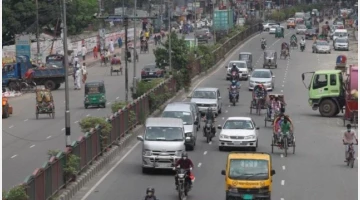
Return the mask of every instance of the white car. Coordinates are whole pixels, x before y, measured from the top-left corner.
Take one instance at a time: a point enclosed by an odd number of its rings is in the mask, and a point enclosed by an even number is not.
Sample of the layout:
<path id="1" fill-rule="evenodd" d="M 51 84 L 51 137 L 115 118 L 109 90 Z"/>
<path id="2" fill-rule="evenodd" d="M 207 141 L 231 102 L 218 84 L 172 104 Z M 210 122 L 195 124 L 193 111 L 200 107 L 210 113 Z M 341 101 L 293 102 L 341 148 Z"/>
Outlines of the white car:
<path id="1" fill-rule="evenodd" d="M 263 26 L 263 31 L 268 31 L 271 29 L 269 28 L 273 26 L 274 25 L 278 25 L 275 23 L 264 23 Z"/>
<path id="2" fill-rule="evenodd" d="M 269 30 L 269 34 L 275 34 L 276 30 L 277 27 L 281 27 L 278 25 L 274 25 L 272 26 L 271 26 Z"/>
<path id="3" fill-rule="evenodd" d="M 252 148 L 255 152 L 258 146 L 259 127 L 257 127 L 254 121 L 249 117 L 229 117 L 225 122 L 223 126 L 219 125 L 218 127 L 221 131 L 219 135 L 219 150 L 221 151 L 228 147 L 248 148 Z"/>
<path id="4" fill-rule="evenodd" d="M 241 79 L 248 80 L 248 76 L 249 72 L 247 65 L 247 62 L 242 60 L 234 60 L 229 62 L 227 66 L 225 66 L 227 72 L 226 79 L 229 80 L 231 76 L 231 69 L 233 64 L 237 64 L 236 65 L 240 73 L 239 74 L 239 78 Z"/>

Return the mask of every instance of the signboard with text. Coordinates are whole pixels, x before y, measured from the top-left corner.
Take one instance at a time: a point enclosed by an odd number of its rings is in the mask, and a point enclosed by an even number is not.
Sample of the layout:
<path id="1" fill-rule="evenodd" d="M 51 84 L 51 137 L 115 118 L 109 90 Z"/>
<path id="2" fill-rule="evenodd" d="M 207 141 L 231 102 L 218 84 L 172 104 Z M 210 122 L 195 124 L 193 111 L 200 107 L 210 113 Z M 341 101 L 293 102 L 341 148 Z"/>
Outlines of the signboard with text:
<path id="1" fill-rule="evenodd" d="M 23 55 L 29 56 L 30 59 L 31 57 L 31 44 L 30 35 L 16 35 L 15 38 L 16 53 L 16 57 L 21 56 L 25 56 Z M 19 62 L 18 58 L 16 58 L 16 61 Z"/>

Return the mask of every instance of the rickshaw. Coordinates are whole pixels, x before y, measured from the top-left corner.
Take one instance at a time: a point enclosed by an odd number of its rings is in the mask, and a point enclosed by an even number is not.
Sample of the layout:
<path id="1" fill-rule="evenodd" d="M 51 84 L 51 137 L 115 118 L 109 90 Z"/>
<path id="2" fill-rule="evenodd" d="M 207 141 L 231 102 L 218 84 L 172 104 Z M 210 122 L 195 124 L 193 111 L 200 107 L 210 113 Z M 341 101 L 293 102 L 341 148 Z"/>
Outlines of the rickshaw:
<path id="1" fill-rule="evenodd" d="M 281 50 L 280 59 L 283 57 L 285 59 L 288 57 L 290 57 L 290 53 L 289 46 L 286 42 L 283 42 L 281 46 Z"/>
<path id="2" fill-rule="evenodd" d="M 148 53 L 149 51 L 148 47 L 148 43 L 147 40 L 142 40 L 141 43 L 140 49 L 140 53 Z"/>
<path id="3" fill-rule="evenodd" d="M 252 71 L 253 70 L 252 59 L 252 53 L 248 52 L 240 52 L 239 55 L 239 60 L 243 60 L 247 62 L 247 67 L 249 71 Z"/>
<path id="4" fill-rule="evenodd" d="M 292 132 L 286 134 L 280 133 L 281 129 L 281 125 L 282 121 L 281 117 L 277 117 L 274 121 L 273 130 L 273 134 L 271 146 L 271 151 L 273 154 L 274 150 L 274 146 L 276 146 L 279 148 L 284 150 L 285 156 L 286 158 L 287 156 L 287 155 L 289 147 L 292 147 L 293 149 L 293 154 L 295 154 L 295 146 L 296 148 L 295 140 L 294 129 L 294 125 L 290 118 L 290 117 L 285 115 L 284 118 L 288 118 L 287 119 L 291 125 Z"/>
<path id="5" fill-rule="evenodd" d="M 46 114 L 50 117 L 54 119 L 55 117 L 55 107 L 53 97 L 50 89 L 37 89 L 35 90 L 36 98 L 36 119 L 38 119 L 40 114 Z"/>
<path id="6" fill-rule="evenodd" d="M 122 71 L 121 61 L 120 58 L 119 58 L 115 56 L 114 56 L 111 61 L 110 75 L 112 76 L 112 73 L 115 72 L 117 73 L 118 76 L 120 71 L 121 75 L 123 74 Z"/>
<path id="7" fill-rule="evenodd" d="M 295 34 L 291 36 L 290 41 L 290 45 L 294 50 L 294 48 L 298 48 L 297 38 Z"/>
<path id="8" fill-rule="evenodd" d="M 268 97 L 266 107 L 267 105 L 267 113 L 265 117 L 265 127 L 267 127 L 267 122 L 271 122 L 272 125 L 274 121 L 274 119 L 276 119 L 280 113 L 280 111 L 278 110 L 274 112 L 272 109 L 271 100 L 275 98 L 277 96 L 282 104 L 282 108 L 286 109 L 285 108 L 285 104 L 286 105 L 283 94 L 269 94 Z M 271 111 L 273 112 L 270 112 Z"/>
<path id="9" fill-rule="evenodd" d="M 101 107 L 105 108 L 106 106 L 107 101 L 106 98 L 106 92 L 105 88 L 104 81 L 95 81 L 91 82 L 87 82 L 85 85 L 85 94 L 84 105 L 86 110 L 89 107 Z"/>
<path id="10" fill-rule="evenodd" d="M 276 51 L 268 50 L 264 52 L 264 59 L 263 68 L 267 67 L 269 68 L 275 66 L 273 67 L 277 68 L 277 53 Z"/>
<path id="11" fill-rule="evenodd" d="M 267 92 L 265 88 L 264 91 L 264 96 L 257 96 L 256 93 L 259 89 L 260 91 L 260 85 L 256 85 L 253 90 L 252 95 L 252 99 L 250 107 L 250 114 L 252 114 L 252 109 L 256 109 L 256 112 L 259 116 L 261 113 L 261 109 L 265 109 L 266 95 Z"/>
<path id="12" fill-rule="evenodd" d="M 284 38 L 284 28 L 279 26 L 280 27 L 276 27 L 275 32 L 275 38 L 282 38 L 280 37 Z"/>

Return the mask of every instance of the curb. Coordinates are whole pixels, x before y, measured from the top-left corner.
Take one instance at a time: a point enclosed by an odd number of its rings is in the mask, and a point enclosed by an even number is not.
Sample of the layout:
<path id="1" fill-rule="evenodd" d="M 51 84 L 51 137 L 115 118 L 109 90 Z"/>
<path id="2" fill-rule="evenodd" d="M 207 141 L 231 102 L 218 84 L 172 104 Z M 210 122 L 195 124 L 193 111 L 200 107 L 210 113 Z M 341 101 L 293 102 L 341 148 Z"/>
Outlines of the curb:
<path id="1" fill-rule="evenodd" d="M 77 177 L 76 181 L 67 186 L 61 193 L 57 199 L 62 200 L 69 200 L 89 181 L 118 155 L 127 145 L 131 141 L 136 138 L 140 134 L 135 134 L 139 129 L 143 127 L 143 125 L 139 125 L 130 133 L 124 136 L 117 146 L 112 147 L 109 152 L 107 152 L 91 165 L 87 170 Z M 218 68 L 220 63 L 224 61 L 225 58 L 241 45 L 245 42 L 241 41 L 227 53 L 222 60 L 219 61 L 205 72 L 199 74 L 192 78 L 192 82 L 199 79 L 200 77 L 204 77 Z M 188 93 L 184 89 L 180 89 L 174 96 L 168 100 L 150 115 L 148 116 L 153 117 L 158 116 L 168 103 L 172 102 L 174 99 Z M 244 41 L 252 37 L 257 34 L 257 32 L 247 37 Z"/>
<path id="2" fill-rule="evenodd" d="M 94 161 L 92 165 L 90 165 L 88 169 L 79 176 L 77 177 L 76 181 L 72 183 L 62 190 L 61 195 L 56 199 L 63 200 L 69 200 L 89 181 L 96 175 L 118 155 L 123 149 L 127 147 L 128 143 L 137 137 L 140 134 L 136 134 L 137 131 L 143 127 L 143 125 L 139 125 L 130 133 L 125 135 L 122 139 L 118 144 L 118 146 L 114 145 L 109 152 L 107 152 L 96 161 Z M 150 115 L 148 116 L 152 117 L 159 116 L 166 105 L 184 93 L 184 89 L 178 91 L 175 96 L 168 100 Z"/>

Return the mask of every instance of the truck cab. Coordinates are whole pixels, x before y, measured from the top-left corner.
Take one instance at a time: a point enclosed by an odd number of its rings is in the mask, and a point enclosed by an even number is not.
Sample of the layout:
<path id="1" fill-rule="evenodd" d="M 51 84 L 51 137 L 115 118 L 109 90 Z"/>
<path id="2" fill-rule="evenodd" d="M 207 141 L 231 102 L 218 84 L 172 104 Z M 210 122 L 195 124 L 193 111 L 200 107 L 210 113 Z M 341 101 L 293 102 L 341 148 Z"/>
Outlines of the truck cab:
<path id="1" fill-rule="evenodd" d="M 337 115 L 340 111 L 343 112 L 343 108 L 345 104 L 345 97 L 346 93 L 343 74 L 341 70 L 320 70 L 315 72 L 307 72 L 302 74 L 302 79 L 305 85 L 309 91 L 309 105 L 315 110 L 319 109 L 320 114 L 325 117 L 332 117 Z M 307 87 L 304 81 L 305 79 L 305 74 L 313 74 L 309 85 Z"/>
<path id="2" fill-rule="evenodd" d="M 8 87 L 12 89 L 13 89 L 17 87 L 18 83 L 17 83 L 19 79 L 23 79 L 27 70 L 27 69 L 32 68 L 32 65 L 28 56 L 18 56 L 16 62 L 14 63 L 5 64 L 2 69 L 2 83 L 3 87 Z"/>

